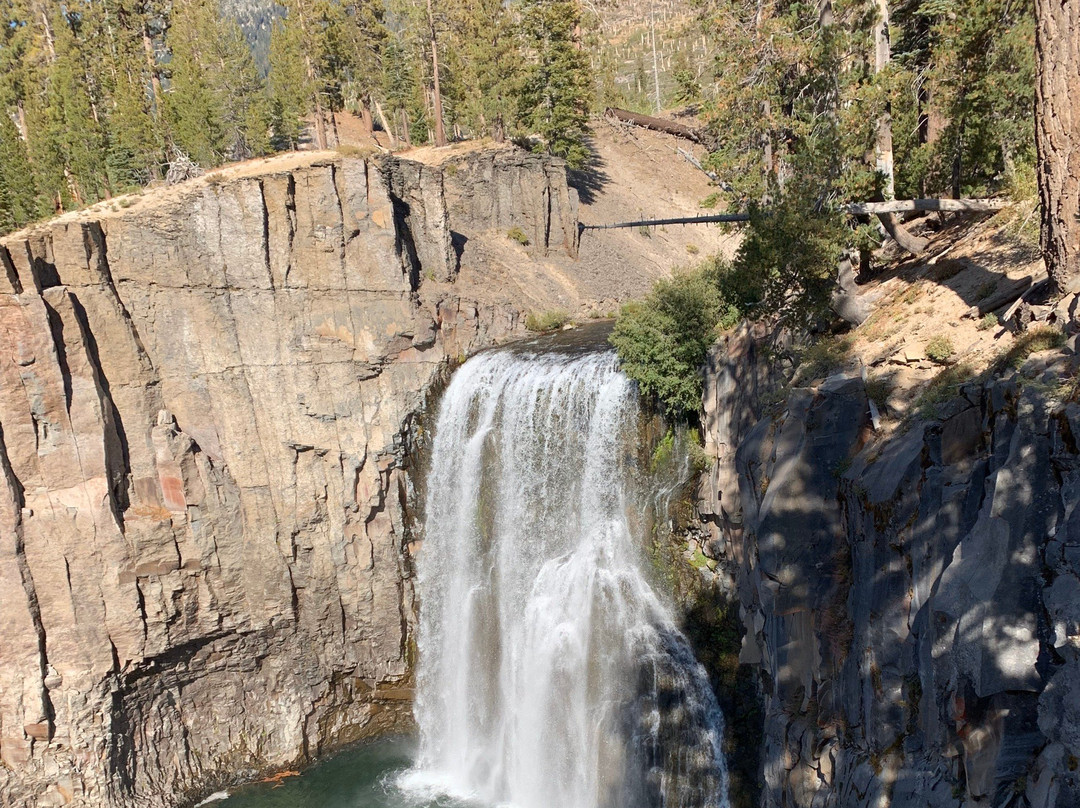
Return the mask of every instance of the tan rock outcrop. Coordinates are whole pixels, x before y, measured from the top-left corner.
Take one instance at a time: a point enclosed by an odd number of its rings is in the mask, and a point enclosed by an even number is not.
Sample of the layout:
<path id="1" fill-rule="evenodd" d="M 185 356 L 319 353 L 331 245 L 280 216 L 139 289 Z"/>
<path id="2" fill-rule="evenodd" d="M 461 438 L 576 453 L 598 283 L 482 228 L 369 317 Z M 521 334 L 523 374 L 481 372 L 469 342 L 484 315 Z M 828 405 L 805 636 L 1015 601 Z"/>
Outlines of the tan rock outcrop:
<path id="1" fill-rule="evenodd" d="M 413 596 L 409 579 L 407 430 L 448 361 L 519 331 L 520 306 L 484 299 L 475 266 L 467 297 L 456 285 L 463 239 L 474 229 L 526 224 L 543 252 L 575 252 L 576 202 L 560 163 L 505 153 L 468 170 L 484 174 L 496 213 L 474 203 L 447 210 L 444 169 L 397 161 L 328 158 L 273 173 L 194 183 L 127 210 L 64 219 L 0 242 L 0 759 L 0 805 L 168 806 L 244 773 L 293 763 L 357 737 L 408 723 Z"/>

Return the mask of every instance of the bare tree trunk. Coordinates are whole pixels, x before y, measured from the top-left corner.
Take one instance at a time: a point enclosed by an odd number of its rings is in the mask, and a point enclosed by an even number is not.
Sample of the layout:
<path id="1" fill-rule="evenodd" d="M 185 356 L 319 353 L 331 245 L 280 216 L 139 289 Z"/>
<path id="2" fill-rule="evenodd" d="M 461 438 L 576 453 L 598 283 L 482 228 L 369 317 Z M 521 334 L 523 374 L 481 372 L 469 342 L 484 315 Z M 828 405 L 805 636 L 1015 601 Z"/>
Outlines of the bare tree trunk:
<path id="1" fill-rule="evenodd" d="M 895 198 L 895 180 L 893 139 L 891 123 L 891 110 L 888 105 L 877 121 L 875 144 L 876 167 L 885 180 L 882 197 L 887 201 Z M 891 56 L 889 0 L 877 0 L 879 19 L 874 29 L 875 55 L 875 73 L 881 74 L 891 64 Z M 901 248 L 913 255 L 920 255 L 928 247 L 928 241 L 909 233 L 894 213 L 887 213 L 879 216 L 883 228 Z"/>
<path id="2" fill-rule="evenodd" d="M 328 113 L 330 128 L 328 135 L 328 146 L 331 148 L 337 148 L 340 144 L 340 140 L 338 132 L 336 117 L 336 113 L 331 107 L 328 111 Z"/>
<path id="3" fill-rule="evenodd" d="M 1080 115 L 1077 111 L 1080 107 L 1080 0 L 1035 0 L 1037 70 L 1035 110 L 1039 192 L 1042 205 L 1041 240 L 1044 257 L 1054 291 L 1060 295 L 1072 290 L 1080 278 Z"/>
<path id="4" fill-rule="evenodd" d="M 653 70 L 655 101 L 655 110 L 658 114 L 662 110 L 656 46 L 655 17 L 655 4 L 650 8 L 650 33 L 653 62 Z"/>
<path id="5" fill-rule="evenodd" d="M 17 109 L 16 122 L 20 137 L 23 142 L 28 142 L 28 130 L 24 105 L 21 97 L 17 102 Z"/>
<path id="6" fill-rule="evenodd" d="M 412 147 L 410 133 L 408 113 L 405 109 L 401 109 L 400 114 L 402 130 L 402 138 L 408 147 Z"/>
<path id="7" fill-rule="evenodd" d="M 373 99 L 374 108 L 381 125 L 387 134 L 391 148 L 396 147 L 396 138 L 389 121 L 384 112 L 380 104 L 377 100 Z"/>
<path id="8" fill-rule="evenodd" d="M 317 149 L 324 150 L 328 148 L 328 141 L 325 118 L 321 95 L 313 63 L 310 55 L 305 55 L 306 70 L 309 81 L 314 88 L 313 103 L 314 109 L 315 143 Z"/>
<path id="9" fill-rule="evenodd" d="M 56 57 L 53 32 L 51 26 L 47 13 L 43 10 L 41 16 L 44 32 L 44 39 L 50 63 L 55 61 Z"/>
<path id="10" fill-rule="evenodd" d="M 431 0 L 427 0 L 427 8 L 429 21 L 433 74 L 433 100 L 435 123 L 435 138 L 437 146 L 445 146 L 447 142 L 444 128 L 440 81 L 440 75 L 438 61 L 436 33 L 432 8 Z"/>
<path id="11" fill-rule="evenodd" d="M 158 74 L 152 39 L 146 26 L 144 24 L 142 34 L 144 54 L 150 78 L 154 100 L 153 117 L 159 124 L 164 113 L 163 94 L 160 78 Z"/>
<path id="12" fill-rule="evenodd" d="M 374 121 L 369 97 L 366 96 L 361 99 L 360 112 L 361 123 L 364 133 L 368 135 L 373 135 L 374 131 Z"/>
<path id="13" fill-rule="evenodd" d="M 893 141 L 891 125 L 891 111 L 887 105 L 877 122 L 875 148 L 877 169 L 885 178 L 884 196 L 887 201 L 895 196 Z M 891 47 L 889 29 L 890 22 L 888 0 L 877 0 L 879 19 L 874 29 L 875 51 L 875 73 L 879 74 L 885 71 L 891 62 Z"/>

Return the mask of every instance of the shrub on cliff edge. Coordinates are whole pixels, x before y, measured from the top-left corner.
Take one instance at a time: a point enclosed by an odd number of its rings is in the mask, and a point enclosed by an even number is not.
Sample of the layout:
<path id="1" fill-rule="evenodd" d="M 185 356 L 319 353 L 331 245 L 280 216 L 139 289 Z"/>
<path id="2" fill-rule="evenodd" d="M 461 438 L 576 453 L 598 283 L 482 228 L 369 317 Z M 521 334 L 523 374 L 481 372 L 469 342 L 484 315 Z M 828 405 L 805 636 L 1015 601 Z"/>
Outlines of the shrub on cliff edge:
<path id="1" fill-rule="evenodd" d="M 741 317 L 740 297 L 732 292 L 738 280 L 729 266 L 718 259 L 713 259 L 694 270 L 677 271 L 672 279 L 659 281 L 644 300 L 623 306 L 610 340 L 617 350 L 623 371 L 638 383 L 643 394 L 658 404 L 666 415 L 677 420 L 694 419 L 701 406 L 702 390 L 701 369 L 708 349 L 716 339 L 718 327 L 732 327 Z"/>

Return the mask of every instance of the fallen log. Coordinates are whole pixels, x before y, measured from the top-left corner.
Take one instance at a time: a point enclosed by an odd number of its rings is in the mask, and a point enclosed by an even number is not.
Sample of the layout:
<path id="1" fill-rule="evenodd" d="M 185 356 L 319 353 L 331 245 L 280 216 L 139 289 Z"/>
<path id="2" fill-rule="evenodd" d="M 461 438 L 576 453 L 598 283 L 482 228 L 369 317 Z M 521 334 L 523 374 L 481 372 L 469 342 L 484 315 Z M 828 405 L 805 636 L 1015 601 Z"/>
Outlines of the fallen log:
<path id="1" fill-rule="evenodd" d="M 844 208 L 847 213 L 854 215 L 875 215 L 892 213 L 948 211 L 965 212 L 990 212 L 1000 210 L 1010 204 L 1006 199 L 972 199 L 933 199 L 891 200 L 883 202 L 869 202 L 849 204 Z"/>
<path id="2" fill-rule="evenodd" d="M 1046 279 L 1045 273 L 1041 273 L 1035 276 L 1026 276 L 1010 283 L 1003 289 L 998 291 L 972 306 L 963 316 L 967 318 L 982 317 L 1022 298 L 1034 285 Z"/>
<path id="3" fill-rule="evenodd" d="M 1034 279 L 1033 284 L 1021 294 L 1019 298 L 1003 313 L 1001 320 L 1007 323 L 1026 300 L 1045 288 L 1050 284 L 1050 280 L 1046 273 L 1042 273 Z"/>
<path id="4" fill-rule="evenodd" d="M 666 119 L 635 113 L 621 108 L 606 108 L 605 114 L 614 118 L 619 121 L 656 131 L 662 132 L 686 139 L 699 144 L 704 142 L 704 135 L 700 130 Z"/>

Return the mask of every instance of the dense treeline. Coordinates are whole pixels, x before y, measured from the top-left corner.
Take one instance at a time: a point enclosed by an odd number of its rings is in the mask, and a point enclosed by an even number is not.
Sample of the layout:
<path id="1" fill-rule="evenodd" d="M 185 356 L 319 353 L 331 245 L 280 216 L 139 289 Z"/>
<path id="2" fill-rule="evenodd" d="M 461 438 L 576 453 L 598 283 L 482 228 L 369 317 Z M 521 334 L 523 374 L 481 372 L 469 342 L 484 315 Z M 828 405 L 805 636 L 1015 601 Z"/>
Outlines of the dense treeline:
<path id="1" fill-rule="evenodd" d="M 1032 0 L 820 0 L 813 3 L 789 0 L 704 0 L 704 25 L 717 36 L 717 88 L 707 107 L 720 143 L 712 163 L 737 195 L 754 200 L 783 190 L 789 177 L 810 173 L 819 179 L 822 202 L 838 197 L 984 195 L 1022 182 L 1033 183 L 1034 141 L 1034 13 Z"/>
<path id="2" fill-rule="evenodd" d="M 708 161 L 730 206 L 750 211 L 751 220 L 732 264 L 713 263 L 658 286 L 646 301 L 624 309 L 613 336 L 625 369 L 674 417 L 693 417 L 700 403 L 700 367 L 717 330 L 745 316 L 769 317 L 796 331 L 809 332 L 827 324 L 839 263 L 848 250 L 867 254 L 884 238 L 876 221 L 854 221 L 841 210 L 847 202 L 880 199 L 1008 193 L 1031 198 L 1035 192 L 1034 96 L 1035 92 L 1034 5 L 1028 0 L 700 0 L 700 21 L 717 48 L 714 81 L 705 89 L 687 80 L 686 95 L 699 100 L 716 144 Z"/>
<path id="3" fill-rule="evenodd" d="M 592 90 L 588 57 L 582 46 L 583 12 L 575 0 L 442 0 L 434 5 L 424 0 L 282 0 L 283 13 L 271 25 L 266 70 L 260 70 L 238 24 L 224 14 L 217 0 L 0 0 L 0 219 L 0 231 L 161 180 L 182 155 L 204 168 L 298 146 L 308 131 L 316 147 L 334 147 L 338 142 L 334 112 L 354 111 L 369 130 L 378 125 L 403 141 L 425 143 L 440 127 L 463 136 L 522 137 L 578 166 L 587 158 L 583 143 Z"/>

